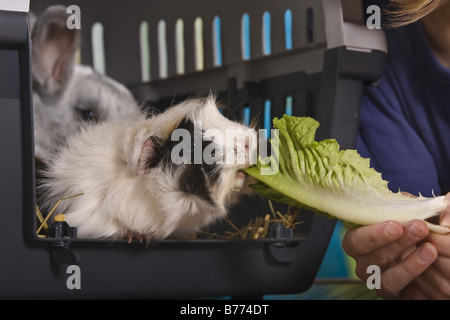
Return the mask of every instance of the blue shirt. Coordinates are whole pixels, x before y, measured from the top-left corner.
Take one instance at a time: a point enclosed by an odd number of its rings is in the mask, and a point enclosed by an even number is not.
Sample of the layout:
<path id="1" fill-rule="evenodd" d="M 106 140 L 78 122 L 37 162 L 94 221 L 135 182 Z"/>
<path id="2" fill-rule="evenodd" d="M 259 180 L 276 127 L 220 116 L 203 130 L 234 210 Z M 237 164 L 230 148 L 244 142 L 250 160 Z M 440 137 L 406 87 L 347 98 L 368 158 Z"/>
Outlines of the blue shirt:
<path id="1" fill-rule="evenodd" d="M 367 88 L 364 93 L 360 116 L 361 126 L 356 146 L 361 156 L 371 158 L 371 164 L 389 183 L 389 188 L 395 192 L 399 190 L 426 196 L 445 194 L 450 191 L 450 70 L 444 67 L 436 58 L 430 48 L 420 22 L 396 29 L 385 30 L 389 51 L 385 71 L 377 86 Z"/>

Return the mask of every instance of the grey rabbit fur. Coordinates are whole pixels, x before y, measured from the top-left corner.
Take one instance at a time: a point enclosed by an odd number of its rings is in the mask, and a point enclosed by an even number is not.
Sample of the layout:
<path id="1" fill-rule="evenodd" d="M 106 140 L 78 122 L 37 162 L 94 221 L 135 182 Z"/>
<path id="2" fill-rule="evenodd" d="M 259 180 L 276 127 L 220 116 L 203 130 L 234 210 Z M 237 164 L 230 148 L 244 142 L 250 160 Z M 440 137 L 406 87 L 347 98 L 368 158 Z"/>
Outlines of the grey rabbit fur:
<path id="1" fill-rule="evenodd" d="M 73 135 L 86 121 L 90 122 L 115 121 L 130 118 L 139 117 L 141 112 L 137 102 L 131 93 L 125 86 L 109 77 L 97 73 L 89 66 L 77 64 L 75 60 L 75 54 L 80 45 L 81 40 L 80 30 L 67 28 L 66 23 L 68 15 L 64 6 L 51 6 L 36 18 L 32 15 L 32 68 L 35 153 L 36 157 L 44 161 L 64 144 L 68 136 Z"/>

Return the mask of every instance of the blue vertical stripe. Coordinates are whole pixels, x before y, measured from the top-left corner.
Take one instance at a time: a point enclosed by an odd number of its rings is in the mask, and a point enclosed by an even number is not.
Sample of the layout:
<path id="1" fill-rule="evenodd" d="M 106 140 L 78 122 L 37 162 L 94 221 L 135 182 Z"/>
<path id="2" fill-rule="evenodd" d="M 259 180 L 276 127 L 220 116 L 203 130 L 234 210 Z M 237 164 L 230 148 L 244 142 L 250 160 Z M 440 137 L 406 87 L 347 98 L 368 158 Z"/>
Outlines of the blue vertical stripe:
<path id="1" fill-rule="evenodd" d="M 250 124 L 251 114 L 250 107 L 246 107 L 245 109 L 244 107 L 243 114 L 243 121 L 244 125 L 249 126 Z"/>
<path id="2" fill-rule="evenodd" d="M 242 31 L 242 51 L 243 59 L 245 60 L 249 60 L 251 56 L 250 43 L 250 18 L 249 14 L 245 13 L 242 18 L 242 27 L 241 25 Z"/>
<path id="3" fill-rule="evenodd" d="M 271 109 L 271 101 L 269 100 L 265 100 L 264 105 L 264 129 L 266 129 L 265 133 L 266 137 L 266 139 L 268 139 L 270 135 L 270 130 L 272 126 Z"/>
<path id="4" fill-rule="evenodd" d="M 292 12 L 289 8 L 285 13 L 284 15 L 285 33 L 285 49 L 288 50 L 292 49 L 293 46 L 292 41 Z"/>
<path id="5" fill-rule="evenodd" d="M 219 16 L 216 16 L 213 21 L 214 27 L 214 55 L 215 53 L 214 60 L 215 58 L 214 65 L 217 66 L 222 66 L 222 55 L 221 34 L 221 20 Z"/>
<path id="6" fill-rule="evenodd" d="M 263 51 L 264 55 L 270 55 L 271 53 L 271 16 L 270 14 L 267 10 L 263 15 Z"/>
<path id="7" fill-rule="evenodd" d="M 292 96 L 287 96 L 285 102 L 285 114 L 289 116 L 292 116 L 293 112 L 292 105 Z"/>

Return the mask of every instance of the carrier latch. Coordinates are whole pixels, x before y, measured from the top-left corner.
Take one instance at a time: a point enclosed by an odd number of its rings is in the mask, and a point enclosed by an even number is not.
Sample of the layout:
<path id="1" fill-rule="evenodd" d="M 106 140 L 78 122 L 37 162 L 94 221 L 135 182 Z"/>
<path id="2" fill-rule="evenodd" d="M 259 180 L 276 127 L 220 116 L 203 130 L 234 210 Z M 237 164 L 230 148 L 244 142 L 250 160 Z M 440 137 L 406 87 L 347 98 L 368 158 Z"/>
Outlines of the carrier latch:
<path id="1" fill-rule="evenodd" d="M 65 217 L 62 213 L 54 217 L 54 221 L 51 225 L 48 230 L 49 236 L 56 239 L 64 239 L 60 241 L 52 243 L 50 246 L 50 250 L 52 259 L 59 264 L 63 264 L 74 265 L 79 264 L 79 257 L 74 251 L 70 249 L 70 240 L 65 240 L 68 239 L 73 239 L 77 237 L 77 227 L 72 227 L 65 221 Z"/>
<path id="2" fill-rule="evenodd" d="M 281 223 L 275 223 L 270 226 L 268 232 L 269 237 L 278 240 L 274 242 L 267 245 L 268 252 L 270 253 L 271 257 L 277 261 L 277 262 L 288 263 L 294 262 L 298 257 L 298 254 L 293 249 L 299 245 L 299 241 L 296 241 L 294 237 L 294 230 L 291 228 L 287 228 Z"/>
<path id="3" fill-rule="evenodd" d="M 50 254 L 53 261 L 59 264 L 70 265 L 78 265 L 80 261 L 78 254 L 74 251 L 70 249 L 70 242 L 68 241 L 61 241 L 53 243 L 50 246 Z"/>

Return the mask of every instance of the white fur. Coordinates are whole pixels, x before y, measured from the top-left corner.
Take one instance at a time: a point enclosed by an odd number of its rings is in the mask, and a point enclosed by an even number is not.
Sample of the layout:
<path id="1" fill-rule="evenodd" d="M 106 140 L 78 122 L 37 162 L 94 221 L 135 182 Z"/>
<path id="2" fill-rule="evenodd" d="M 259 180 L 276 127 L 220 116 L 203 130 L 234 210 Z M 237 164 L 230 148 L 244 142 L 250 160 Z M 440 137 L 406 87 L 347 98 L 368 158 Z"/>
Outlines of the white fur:
<path id="1" fill-rule="evenodd" d="M 51 162 L 44 188 L 46 195 L 46 207 L 51 207 L 59 198 L 79 193 L 85 195 L 61 202 L 60 212 L 66 213 L 67 222 L 72 226 L 78 227 L 78 238 L 122 238 L 131 233 L 140 235 L 150 241 L 163 239 L 174 233 L 179 234 L 193 233 L 211 222 L 226 216 L 229 205 L 233 203 L 244 184 L 243 175 L 238 173 L 240 169 L 247 167 L 250 163 L 240 164 L 228 164 L 219 167 L 221 174 L 219 183 L 211 190 L 215 205 L 212 205 L 199 197 L 181 192 L 178 187 L 178 176 L 171 176 L 165 167 L 156 166 L 140 176 L 137 172 L 137 164 L 142 150 L 142 146 L 148 137 L 155 136 L 168 140 L 173 130 L 184 117 L 194 120 L 202 121 L 204 129 L 216 128 L 224 132 L 228 129 L 242 129 L 256 137 L 254 130 L 227 119 L 218 112 L 214 99 L 210 97 L 205 100 L 196 99 L 187 101 L 147 120 L 142 118 L 127 122 L 105 123 L 87 127 L 78 135 L 70 137 L 67 144 Z M 256 152 L 256 146 L 249 151 Z M 225 152 L 235 152 L 227 148 Z"/>

